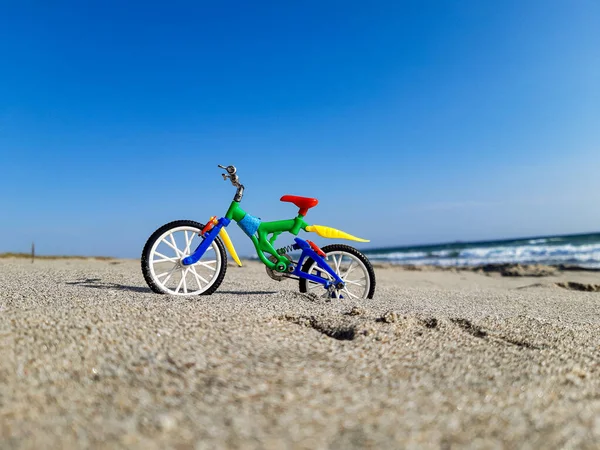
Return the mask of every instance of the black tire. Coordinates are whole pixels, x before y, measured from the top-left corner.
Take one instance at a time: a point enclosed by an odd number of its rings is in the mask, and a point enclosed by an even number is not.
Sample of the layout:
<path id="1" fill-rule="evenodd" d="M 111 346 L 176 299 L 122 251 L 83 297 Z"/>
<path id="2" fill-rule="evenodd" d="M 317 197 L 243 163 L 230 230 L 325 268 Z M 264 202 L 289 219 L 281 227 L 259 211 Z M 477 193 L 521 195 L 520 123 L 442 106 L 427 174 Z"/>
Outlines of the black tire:
<path id="1" fill-rule="evenodd" d="M 351 255 L 359 260 L 363 264 L 364 268 L 363 272 L 369 283 L 365 288 L 362 298 L 372 299 L 375 291 L 376 280 L 374 270 L 370 262 L 366 256 L 356 249 L 350 246 L 342 244 L 333 244 L 322 247 L 322 251 L 329 257 L 336 253 L 338 254 Z M 305 293 L 309 291 L 309 285 L 315 285 L 302 277 L 299 281 L 299 286 L 300 292 Z M 310 268 L 316 263 L 312 258 L 307 258 L 302 268 L 303 272 L 307 273 L 311 270 L 317 270 L 314 268 Z M 334 271 L 337 270 L 333 266 Z"/>
<path id="2" fill-rule="evenodd" d="M 203 290 L 197 278 L 197 284 L 200 288 L 194 292 L 181 294 L 172 292 L 162 284 L 158 277 L 154 274 L 151 254 L 155 245 L 166 233 L 175 229 L 184 227 L 198 235 L 205 225 L 194 221 L 188 220 L 177 220 L 164 225 L 155 231 L 149 238 L 144 247 L 141 258 L 141 265 L 142 273 L 146 282 L 152 291 L 159 294 L 184 295 L 210 295 L 219 287 L 225 277 L 227 266 L 227 258 L 224 245 L 219 237 L 215 238 L 214 242 L 216 246 L 215 252 L 218 252 L 216 262 L 215 273 Z M 189 242 L 195 237 L 193 235 Z M 186 278 L 185 274 L 182 278 Z"/>

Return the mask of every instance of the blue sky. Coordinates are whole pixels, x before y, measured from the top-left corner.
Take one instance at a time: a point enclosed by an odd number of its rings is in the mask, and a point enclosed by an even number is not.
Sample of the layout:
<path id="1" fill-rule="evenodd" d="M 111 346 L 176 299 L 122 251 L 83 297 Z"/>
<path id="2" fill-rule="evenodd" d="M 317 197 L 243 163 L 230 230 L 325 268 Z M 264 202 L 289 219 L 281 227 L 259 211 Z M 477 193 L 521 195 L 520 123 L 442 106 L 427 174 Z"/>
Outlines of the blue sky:
<path id="1" fill-rule="evenodd" d="M 221 179 L 217 164 L 235 164 L 246 189 L 243 208 L 265 220 L 290 218 L 297 210 L 278 201 L 283 193 L 317 197 L 321 203 L 307 214 L 308 222 L 332 226 L 372 240 L 358 248 L 594 231 L 600 230 L 600 5 L 597 1 L 516 0 L 500 2 L 470 1 L 321 1 L 202 2 L 30 1 L 0 3 L 0 251 L 27 251 L 33 239 L 40 253 L 137 257 L 152 230 L 173 219 L 201 220 L 224 213 L 235 190 Z M 236 226 L 230 233 L 241 254 L 251 254 L 251 244 Z"/>

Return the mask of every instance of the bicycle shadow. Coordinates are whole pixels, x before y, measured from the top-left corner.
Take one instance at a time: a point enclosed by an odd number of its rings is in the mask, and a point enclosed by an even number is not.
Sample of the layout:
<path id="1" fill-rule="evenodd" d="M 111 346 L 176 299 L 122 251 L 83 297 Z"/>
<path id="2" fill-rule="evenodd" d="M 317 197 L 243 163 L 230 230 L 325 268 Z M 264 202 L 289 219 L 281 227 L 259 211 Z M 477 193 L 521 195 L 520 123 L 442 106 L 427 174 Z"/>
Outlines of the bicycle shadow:
<path id="1" fill-rule="evenodd" d="M 147 287 L 133 286 L 124 285 L 105 281 L 99 278 L 88 278 L 70 282 L 66 282 L 67 285 L 78 286 L 95 289 L 97 289 L 127 291 L 142 293 L 152 293 L 151 289 Z"/>
<path id="2" fill-rule="evenodd" d="M 126 291 L 142 293 L 152 293 L 153 291 L 149 287 L 131 286 L 104 281 L 100 278 L 87 278 L 70 282 L 66 282 L 67 285 L 78 286 L 95 289 Z M 224 294 L 247 295 L 265 295 L 276 294 L 278 291 L 231 291 L 233 290 L 223 291 L 217 290 L 214 294 Z"/>

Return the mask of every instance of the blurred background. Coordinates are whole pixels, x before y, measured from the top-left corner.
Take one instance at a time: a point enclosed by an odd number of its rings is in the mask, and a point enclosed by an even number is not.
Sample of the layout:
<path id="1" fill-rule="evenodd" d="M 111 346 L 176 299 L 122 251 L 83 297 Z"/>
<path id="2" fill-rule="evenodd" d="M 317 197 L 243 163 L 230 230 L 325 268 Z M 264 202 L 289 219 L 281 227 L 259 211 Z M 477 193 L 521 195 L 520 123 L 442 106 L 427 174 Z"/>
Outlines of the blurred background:
<path id="1" fill-rule="evenodd" d="M 3 2 L 0 13 L 0 252 L 27 252 L 35 240 L 37 253 L 49 255 L 95 255 L 138 258 L 149 235 L 162 224 L 178 219 L 204 220 L 224 213 L 236 190 L 222 180 L 217 164 L 235 165 L 246 192 L 242 207 L 265 221 L 292 218 L 298 209 L 278 199 L 285 194 L 315 197 L 321 202 L 307 214 L 307 222 L 338 228 L 372 241 L 356 246 L 362 250 L 380 249 L 380 259 L 423 262 L 448 247 L 421 248 L 423 244 L 493 241 L 488 247 L 545 247 L 530 251 L 535 261 L 547 261 L 548 245 L 561 245 L 559 261 L 573 262 L 578 251 L 589 265 L 600 261 L 600 236 L 592 234 L 580 242 L 526 239 L 525 244 L 499 244 L 495 240 L 600 232 L 600 5 L 597 1 L 513 0 L 501 2 L 385 1 L 195 2 L 39 1 Z M 251 241 L 235 226 L 228 228 L 240 255 L 253 254 Z M 464 245 L 440 256 L 456 264 Z M 509 260 L 522 260 L 522 250 L 511 250 Z M 282 247 L 293 240 L 282 235 L 277 242 Z M 417 257 L 397 254 L 425 252 Z"/>

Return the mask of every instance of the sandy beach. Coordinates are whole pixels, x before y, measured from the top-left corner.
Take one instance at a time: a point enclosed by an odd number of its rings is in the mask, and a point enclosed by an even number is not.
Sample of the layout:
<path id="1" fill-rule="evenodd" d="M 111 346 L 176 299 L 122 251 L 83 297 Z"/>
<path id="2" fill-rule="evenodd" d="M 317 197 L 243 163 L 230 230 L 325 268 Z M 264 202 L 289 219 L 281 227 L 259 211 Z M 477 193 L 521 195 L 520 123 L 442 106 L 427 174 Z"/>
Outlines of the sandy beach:
<path id="1" fill-rule="evenodd" d="M 230 265 L 224 282 L 214 295 L 182 298 L 152 294 L 143 281 L 138 260 L 47 260 L 0 259 L 0 430 L 3 448 L 203 448 L 310 449 L 383 448 L 524 448 L 599 448 L 600 439 L 600 293 L 575 290 L 600 284 L 600 272 L 558 271 L 542 276 L 503 276 L 496 272 L 409 270 L 377 266 L 377 291 L 372 301 L 326 300 L 299 293 L 296 281 L 277 282 L 268 278 L 261 264 L 245 261 L 242 269 Z"/>

